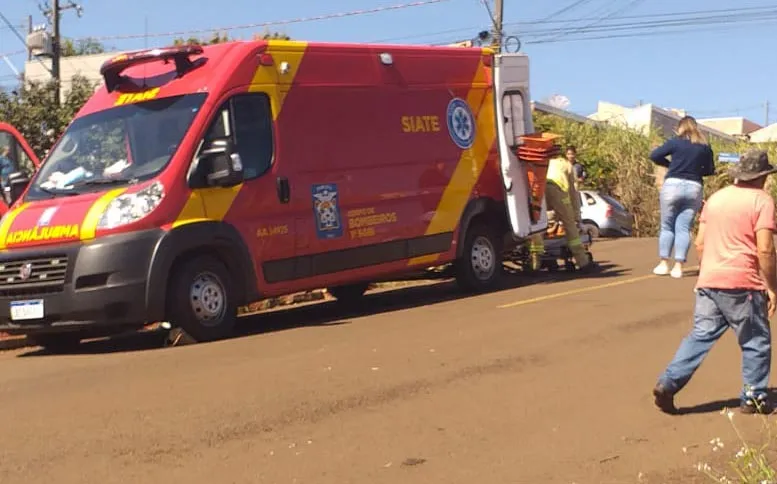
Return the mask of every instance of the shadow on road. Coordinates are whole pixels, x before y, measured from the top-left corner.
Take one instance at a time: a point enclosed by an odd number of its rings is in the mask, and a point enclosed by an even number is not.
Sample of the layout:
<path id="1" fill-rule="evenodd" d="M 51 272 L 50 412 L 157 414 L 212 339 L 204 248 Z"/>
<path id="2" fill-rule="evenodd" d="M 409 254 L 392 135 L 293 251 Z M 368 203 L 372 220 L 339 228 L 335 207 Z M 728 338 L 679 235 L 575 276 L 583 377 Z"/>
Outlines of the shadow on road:
<path id="1" fill-rule="evenodd" d="M 348 319 L 471 298 L 480 295 L 464 293 L 459 290 L 454 280 L 445 279 L 436 283 L 418 286 L 411 286 L 368 293 L 357 303 L 346 306 L 332 300 L 283 308 L 241 317 L 237 325 L 235 337 L 265 334 L 306 327 L 336 326 L 350 323 Z M 624 269 L 606 261 L 599 261 L 601 271 L 587 274 L 562 270 L 555 272 L 542 271 L 534 274 L 528 274 L 506 267 L 503 282 L 500 287 L 487 293 L 496 293 L 534 284 L 546 284 L 578 279 L 603 280 L 630 274 L 632 269 Z M 133 332 L 108 338 L 85 341 L 68 354 L 102 354 L 160 349 L 168 346 L 168 331 Z M 50 355 L 47 351 L 37 348 L 19 355 L 23 357 Z"/>
<path id="2" fill-rule="evenodd" d="M 718 400 L 696 405 L 694 406 L 678 408 L 678 414 L 680 415 L 703 414 L 720 412 L 725 409 L 737 409 L 740 405 L 740 401 L 738 397 L 724 400 Z M 774 402 L 777 395 L 777 388 L 771 388 L 768 390 L 770 401 Z"/>

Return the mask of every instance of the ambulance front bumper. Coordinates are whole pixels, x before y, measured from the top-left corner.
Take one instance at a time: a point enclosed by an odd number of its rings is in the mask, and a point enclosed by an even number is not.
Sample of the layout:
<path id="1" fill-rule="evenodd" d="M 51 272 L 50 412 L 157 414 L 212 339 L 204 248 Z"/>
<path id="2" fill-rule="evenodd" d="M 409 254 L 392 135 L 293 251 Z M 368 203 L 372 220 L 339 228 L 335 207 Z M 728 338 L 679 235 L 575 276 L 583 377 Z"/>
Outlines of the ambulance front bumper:
<path id="1" fill-rule="evenodd" d="M 0 252 L 0 331 L 12 334 L 34 334 L 78 331 L 84 333 L 84 337 L 108 335 L 132 327 L 140 327 L 149 322 L 150 315 L 147 306 L 147 279 L 157 245 L 165 233 L 160 230 L 144 231 L 103 237 L 90 242 L 21 249 Z"/>

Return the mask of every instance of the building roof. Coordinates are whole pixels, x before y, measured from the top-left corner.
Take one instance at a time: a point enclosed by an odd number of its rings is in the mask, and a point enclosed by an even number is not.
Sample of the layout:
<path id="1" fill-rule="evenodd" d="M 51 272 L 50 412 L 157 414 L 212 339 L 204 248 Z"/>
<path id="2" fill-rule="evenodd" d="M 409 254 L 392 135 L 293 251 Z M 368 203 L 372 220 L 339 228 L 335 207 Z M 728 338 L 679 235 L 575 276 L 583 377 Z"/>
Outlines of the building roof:
<path id="1" fill-rule="evenodd" d="M 592 124 L 600 124 L 599 121 L 568 111 L 561 109 L 539 101 L 532 101 L 531 103 L 532 109 L 548 114 L 554 115 L 578 122 Z"/>
<path id="2" fill-rule="evenodd" d="M 735 117 L 702 118 L 698 119 L 699 123 L 709 127 L 714 128 L 727 133 L 733 136 L 743 136 L 749 134 L 762 128 L 763 126 L 744 117 L 737 116 Z"/>
<path id="3" fill-rule="evenodd" d="M 753 132 L 749 133 L 750 141 L 756 143 L 777 142 L 777 123 L 774 123 Z"/>
<path id="4" fill-rule="evenodd" d="M 645 104 L 635 107 L 627 107 L 612 103 L 600 101 L 597 112 L 590 115 L 590 119 L 606 122 L 619 122 L 636 129 L 645 129 L 650 125 L 657 125 L 665 135 L 670 135 L 676 124 L 681 119 L 685 112 L 678 109 L 667 109 L 651 104 Z M 735 141 L 735 137 L 720 130 L 701 124 L 700 130 L 711 136 L 728 141 Z"/>

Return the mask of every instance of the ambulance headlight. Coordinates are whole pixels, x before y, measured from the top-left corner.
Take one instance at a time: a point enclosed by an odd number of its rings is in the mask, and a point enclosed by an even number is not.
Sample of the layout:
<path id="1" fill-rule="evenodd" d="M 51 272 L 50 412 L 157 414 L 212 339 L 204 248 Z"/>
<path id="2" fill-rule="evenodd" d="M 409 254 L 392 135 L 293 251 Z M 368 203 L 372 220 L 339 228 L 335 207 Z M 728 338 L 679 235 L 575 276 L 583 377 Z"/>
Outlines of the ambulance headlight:
<path id="1" fill-rule="evenodd" d="M 157 181 L 147 187 L 135 193 L 121 195 L 110 202 L 103 213 L 98 224 L 98 229 L 111 229 L 135 222 L 145 217 L 158 207 L 164 196 L 164 188 L 161 182 Z"/>

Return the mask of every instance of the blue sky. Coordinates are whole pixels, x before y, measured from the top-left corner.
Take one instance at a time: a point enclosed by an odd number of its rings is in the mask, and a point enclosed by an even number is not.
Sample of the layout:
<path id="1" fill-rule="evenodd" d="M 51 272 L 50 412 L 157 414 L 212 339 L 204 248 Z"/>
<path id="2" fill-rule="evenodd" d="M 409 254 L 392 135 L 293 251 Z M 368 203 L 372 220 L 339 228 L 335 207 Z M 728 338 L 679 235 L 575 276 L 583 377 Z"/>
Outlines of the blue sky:
<path id="1" fill-rule="evenodd" d="M 599 99 L 632 106 L 640 101 L 671 107 L 685 108 L 700 117 L 743 115 L 763 125 L 767 99 L 773 104 L 771 120 L 777 120 L 777 65 L 772 54 L 777 44 L 776 17 L 748 23 L 732 23 L 687 27 L 683 30 L 640 37 L 611 38 L 598 40 L 569 40 L 580 36 L 580 27 L 600 28 L 606 24 L 652 21 L 644 15 L 669 14 L 664 20 L 679 12 L 774 6 L 777 12 L 777 3 L 764 0 L 505 0 L 506 33 L 519 36 L 524 42 L 522 50 L 531 56 L 532 95 L 537 101 L 558 93 L 570 99 L 569 109 L 585 115 L 595 111 Z M 223 27 L 338 13 L 400 4 L 405 0 L 338 0 L 334 1 L 290 0 L 275 2 L 240 0 L 205 2 L 177 0 L 80 0 L 85 14 L 79 19 L 72 10 L 63 13 L 62 34 L 69 37 L 141 35 L 147 30 L 150 34 Z M 490 20 L 481 0 L 447 0 L 442 3 L 366 15 L 291 24 L 278 28 L 294 38 L 314 41 L 438 43 L 470 38 L 478 31 L 489 27 Z M 0 11 L 15 24 L 26 24 L 27 15 L 33 14 L 35 23 L 44 23 L 36 0 L 3 1 Z M 5 26 L 0 26 L 0 55 L 25 48 Z M 143 38 L 104 41 L 118 50 L 145 47 Z M 571 5 L 577 6 L 552 20 L 566 23 L 531 23 Z M 13 71 L 0 61 L 0 81 L 6 85 Z M 148 46 L 166 45 L 173 38 L 160 36 L 148 39 Z M 260 29 L 232 30 L 231 35 L 247 37 Z M 23 67 L 25 55 L 9 56 L 18 69 Z M 565 34 L 535 32 L 539 29 L 563 28 Z M 540 38 L 571 41 L 530 44 Z M 588 35 L 607 35 L 600 32 Z"/>

